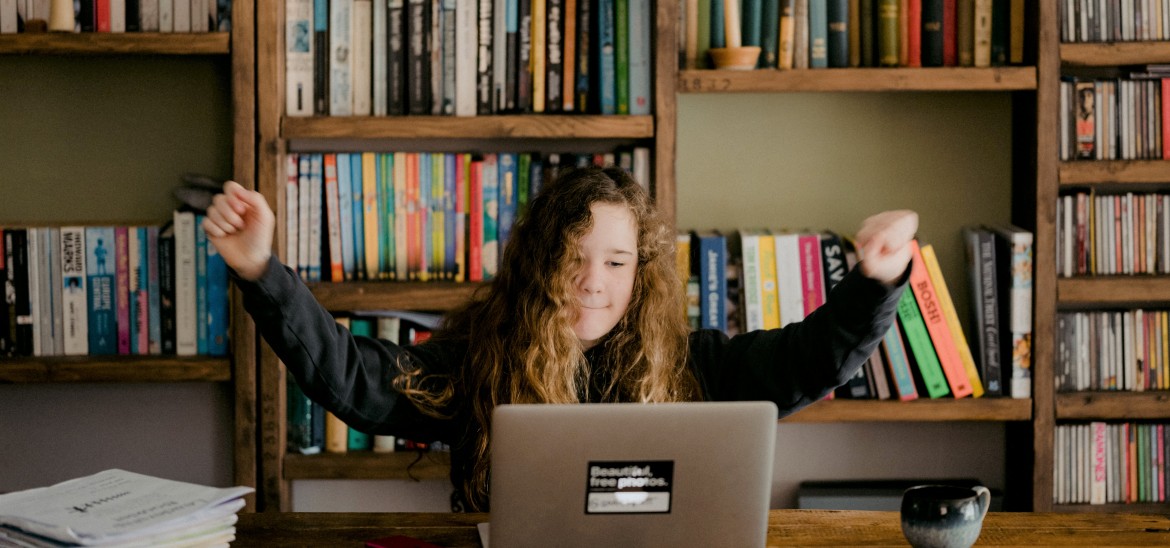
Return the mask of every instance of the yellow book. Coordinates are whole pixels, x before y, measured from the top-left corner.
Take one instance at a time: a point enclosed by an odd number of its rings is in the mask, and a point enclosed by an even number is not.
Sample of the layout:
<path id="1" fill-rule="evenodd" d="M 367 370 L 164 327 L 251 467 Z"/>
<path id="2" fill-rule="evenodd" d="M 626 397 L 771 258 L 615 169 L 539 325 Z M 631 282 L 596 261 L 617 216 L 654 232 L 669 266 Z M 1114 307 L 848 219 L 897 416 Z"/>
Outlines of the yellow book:
<path id="1" fill-rule="evenodd" d="M 764 329 L 780 328 L 779 295 L 775 257 L 774 238 L 771 234 L 765 233 L 760 235 L 758 242 L 760 262 L 760 280 Z"/>
<path id="2" fill-rule="evenodd" d="M 970 382 L 972 390 L 972 397 L 976 398 L 984 396 L 984 388 L 963 330 L 960 323 L 935 254 L 932 245 L 928 244 L 921 247 L 920 251 L 928 274 L 935 289 L 936 296 L 953 339 L 959 351 L 959 356 Z"/>
<path id="3" fill-rule="evenodd" d="M 376 154 L 372 152 L 363 152 L 362 157 L 362 202 L 364 237 L 366 280 L 377 280 L 380 274 L 379 269 L 380 248 L 379 241 L 377 170 Z"/>
<path id="4" fill-rule="evenodd" d="M 690 235 L 687 233 L 679 233 L 676 237 L 676 269 L 682 290 L 681 294 L 682 298 L 681 304 L 684 315 L 686 314 L 687 305 L 686 292 L 686 288 L 690 275 Z"/>
<path id="5" fill-rule="evenodd" d="M 449 279 L 444 269 L 445 261 L 445 206 L 444 202 L 445 160 L 446 153 L 436 153 L 431 156 L 432 162 L 431 201 L 431 224 L 432 228 L 431 235 L 432 243 L 431 270 L 435 279 Z"/>
<path id="6" fill-rule="evenodd" d="M 459 282 L 466 282 L 466 247 L 467 215 L 469 200 L 469 184 L 471 155 L 467 153 L 457 154 L 457 161 L 456 197 L 455 212 L 456 216 L 455 253 L 455 263 L 456 267 L 454 281 Z"/>
<path id="7" fill-rule="evenodd" d="M 532 0 L 531 5 L 531 46 L 530 65 L 532 69 L 532 97 L 534 113 L 541 113 L 545 111 L 546 89 L 546 4 L 546 0 Z"/>

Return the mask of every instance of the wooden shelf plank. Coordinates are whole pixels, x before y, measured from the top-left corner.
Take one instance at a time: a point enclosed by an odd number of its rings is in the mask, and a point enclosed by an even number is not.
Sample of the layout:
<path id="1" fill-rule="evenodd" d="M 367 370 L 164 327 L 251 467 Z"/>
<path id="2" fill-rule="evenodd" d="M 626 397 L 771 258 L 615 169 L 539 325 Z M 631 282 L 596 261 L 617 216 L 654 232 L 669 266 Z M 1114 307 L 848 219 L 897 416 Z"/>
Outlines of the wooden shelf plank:
<path id="1" fill-rule="evenodd" d="M 654 120 L 652 116 L 548 115 L 494 115 L 471 117 L 437 116 L 376 117 L 283 117 L 282 122 L 282 136 L 287 139 L 331 138 L 364 139 L 423 139 L 427 138 L 488 139 L 519 138 L 562 139 L 648 139 L 654 137 Z"/>
<path id="2" fill-rule="evenodd" d="M 1170 392 L 1165 391 L 1149 392 L 1104 391 L 1064 393 L 1055 395 L 1056 415 L 1057 420 L 1107 420 L 1170 419 Z"/>
<path id="3" fill-rule="evenodd" d="M 221 55 L 230 53 L 230 32 L 210 32 L 206 33 L 29 33 L 0 35 L 0 54 L 94 54 L 99 55 L 122 54 L 201 55 Z"/>
<path id="4" fill-rule="evenodd" d="M 1170 161 L 1158 160 L 1120 161 L 1077 161 L 1061 162 L 1058 168 L 1060 185 L 1081 185 L 1099 183 L 1170 183 Z"/>
<path id="5" fill-rule="evenodd" d="M 1092 277 L 1062 278 L 1057 280 L 1057 302 L 1060 307 L 1091 306 L 1122 306 L 1163 303 L 1170 303 L 1170 277 L 1164 276 L 1098 276 Z"/>
<path id="6" fill-rule="evenodd" d="M 1158 42 L 1124 42 L 1102 43 L 1070 43 L 1060 44 L 1060 58 L 1063 65 L 1072 66 L 1111 67 L 1123 65 L 1135 65 L 1161 63 L 1170 63 L 1170 42 L 1162 41 Z"/>
<path id="7" fill-rule="evenodd" d="M 283 476 L 285 480 L 304 479 L 444 479 L 449 478 L 450 454 L 443 452 L 428 452 L 424 453 L 408 452 L 386 453 L 356 452 L 344 454 L 330 454 L 326 453 L 314 455 L 287 454 L 284 459 Z"/>
<path id="8" fill-rule="evenodd" d="M 223 357 L 127 356 L 76 356 L 71 357 L 19 358 L 0 360 L 0 383 L 79 382 L 125 382 L 228 381 L 232 379 L 230 359 Z"/>
<path id="9" fill-rule="evenodd" d="M 833 91 L 1004 91 L 1037 89 L 1036 70 L 1034 66 L 1018 67 L 973 68 L 951 67 L 929 68 L 854 68 L 842 69 L 734 71 L 730 70 L 681 70 L 678 82 L 678 93 L 810 92 Z"/>
<path id="10" fill-rule="evenodd" d="M 968 398 L 963 400 L 945 399 L 930 400 L 924 399 L 907 402 L 884 400 L 858 400 L 838 399 L 822 401 L 781 420 L 781 422 L 809 423 L 858 422 L 933 422 L 956 421 L 1026 421 L 1032 418 L 1032 403 L 1031 399 L 987 398 L 972 399 Z"/>
<path id="11" fill-rule="evenodd" d="M 1133 503 L 1129 504 L 1112 503 L 1099 505 L 1079 504 L 1070 504 L 1054 505 L 1054 511 L 1064 513 L 1114 513 L 1137 514 L 1170 514 L 1170 503 Z"/>
<path id="12" fill-rule="evenodd" d="M 307 284 L 317 300 L 328 310 L 335 311 L 362 310 L 386 310 L 391 309 L 406 310 L 445 311 L 453 309 L 469 300 L 475 290 L 483 285 L 478 283 L 433 282 L 358 282 L 330 283 L 329 282 Z"/>

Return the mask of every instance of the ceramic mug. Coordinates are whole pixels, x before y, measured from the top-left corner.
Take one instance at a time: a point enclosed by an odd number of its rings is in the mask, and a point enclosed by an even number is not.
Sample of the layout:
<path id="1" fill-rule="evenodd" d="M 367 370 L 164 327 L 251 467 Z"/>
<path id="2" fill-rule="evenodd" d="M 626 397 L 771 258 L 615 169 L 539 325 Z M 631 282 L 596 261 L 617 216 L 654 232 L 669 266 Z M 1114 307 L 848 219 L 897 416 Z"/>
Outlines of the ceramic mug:
<path id="1" fill-rule="evenodd" d="M 901 525 L 904 536 L 914 548 L 968 548 L 973 545 L 980 535 L 983 519 L 990 505 L 990 491 L 984 486 L 965 487 L 942 485 L 920 485 L 904 491 L 901 507 Z"/>

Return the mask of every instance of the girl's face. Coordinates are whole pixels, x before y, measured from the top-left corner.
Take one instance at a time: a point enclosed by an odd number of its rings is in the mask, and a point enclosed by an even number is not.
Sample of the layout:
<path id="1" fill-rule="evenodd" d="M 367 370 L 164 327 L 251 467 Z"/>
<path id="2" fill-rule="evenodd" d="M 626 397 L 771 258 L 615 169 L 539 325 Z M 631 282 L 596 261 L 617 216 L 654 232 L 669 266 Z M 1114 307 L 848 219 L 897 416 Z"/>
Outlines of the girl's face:
<path id="1" fill-rule="evenodd" d="M 633 216 L 626 206 L 596 202 L 591 208 L 593 223 L 592 229 L 579 241 L 583 265 L 574 280 L 577 295 L 578 317 L 573 329 L 576 335 L 586 350 L 597 344 L 622 318 L 630 302 L 638 263 L 637 227 Z"/>

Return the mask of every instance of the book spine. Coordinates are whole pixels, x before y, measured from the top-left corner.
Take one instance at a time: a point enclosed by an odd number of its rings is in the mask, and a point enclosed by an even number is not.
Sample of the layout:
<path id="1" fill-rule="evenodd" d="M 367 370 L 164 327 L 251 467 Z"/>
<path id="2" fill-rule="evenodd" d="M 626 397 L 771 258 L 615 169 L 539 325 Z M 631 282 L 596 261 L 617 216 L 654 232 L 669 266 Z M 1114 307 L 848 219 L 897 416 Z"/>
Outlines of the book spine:
<path id="1" fill-rule="evenodd" d="M 826 25 L 827 67 L 842 68 L 850 66 L 849 51 L 850 46 L 849 31 L 849 0 L 828 0 L 826 8 Z"/>
<path id="2" fill-rule="evenodd" d="M 507 58 L 507 20 L 508 0 L 493 0 L 492 13 L 492 44 L 491 53 L 492 57 L 491 80 L 491 102 L 493 112 L 501 112 L 506 110 Z"/>
<path id="3" fill-rule="evenodd" d="M 492 0 L 478 0 L 478 43 L 476 81 L 477 100 L 476 107 L 477 114 L 486 115 L 493 113 L 492 87 L 493 69 L 492 63 L 493 33 L 493 26 L 492 19 L 494 8 Z"/>
<path id="4" fill-rule="evenodd" d="M 531 112 L 533 108 L 532 94 L 533 90 L 533 78 L 532 55 L 534 31 L 533 24 L 533 0 L 517 0 L 518 31 L 518 46 L 517 57 L 518 61 L 517 78 L 515 82 L 516 108 L 517 112 Z"/>
<path id="5" fill-rule="evenodd" d="M 302 280 L 307 282 L 310 248 L 310 233 L 309 224 L 311 197 L 311 170 L 312 154 L 300 154 L 296 157 L 298 162 L 297 175 L 297 188 L 298 194 L 297 207 L 297 244 L 296 253 L 288 259 L 289 264 L 295 269 Z"/>
<path id="6" fill-rule="evenodd" d="M 354 114 L 353 89 L 353 59 L 351 53 L 353 45 L 352 33 L 352 15 L 354 0 L 329 0 L 329 13 L 328 34 L 330 51 L 328 68 L 329 72 L 329 107 L 328 114 L 332 116 L 348 116 Z"/>
<path id="7" fill-rule="evenodd" d="M 484 239 L 483 228 L 484 220 L 483 163 L 480 159 L 471 162 L 470 167 L 468 211 L 468 281 L 474 282 L 483 281 L 483 243 Z"/>
<path id="8" fill-rule="evenodd" d="M 371 0 L 353 0 L 350 22 L 351 28 L 350 34 L 352 41 L 350 54 L 352 58 L 351 64 L 352 84 L 352 114 L 358 116 L 369 116 L 373 110 L 372 83 L 372 64 L 373 40 L 371 19 L 373 7 Z"/>
<path id="9" fill-rule="evenodd" d="M 974 66 L 984 68 L 990 66 L 991 62 L 992 16 L 992 0 L 974 0 L 973 27 L 973 42 L 972 53 Z"/>
<path id="10" fill-rule="evenodd" d="M 380 227 L 379 234 L 379 279 L 397 279 L 397 257 L 401 251 L 398 244 L 400 226 L 403 217 L 398 209 L 401 205 L 399 201 L 400 197 L 396 192 L 396 186 L 400 185 L 398 174 L 400 167 L 398 154 L 385 153 L 378 156 L 379 173 L 381 177 L 378 183 L 379 207 L 378 222 Z"/>
<path id="11" fill-rule="evenodd" d="M 87 275 L 88 353 L 92 355 L 104 355 L 117 354 L 119 350 L 117 326 L 117 291 L 115 287 L 115 277 L 117 273 L 117 266 L 114 262 L 117 256 L 115 230 L 111 227 L 87 227 L 85 241 L 87 245 Z"/>
<path id="12" fill-rule="evenodd" d="M 943 27 L 944 23 L 943 16 L 943 0 L 921 0 L 921 25 L 920 29 L 921 35 L 921 66 L 928 67 L 934 67 L 943 66 L 944 51 Z"/>
<path id="13" fill-rule="evenodd" d="M 379 203 L 384 200 L 382 185 L 383 181 L 387 176 L 379 161 L 387 157 L 373 152 L 365 152 L 361 154 L 362 164 L 360 203 L 355 203 L 355 212 L 361 210 L 360 225 L 355 224 L 355 232 L 363 241 L 362 261 L 357 267 L 360 272 L 364 272 L 363 278 L 367 280 L 379 280 L 382 249 L 379 209 Z"/>
<path id="14" fill-rule="evenodd" d="M 780 36 L 781 6 L 781 0 L 763 0 L 761 9 L 762 11 L 760 25 L 760 39 L 761 53 L 758 68 L 778 68 L 779 56 L 782 48 Z"/>
<path id="15" fill-rule="evenodd" d="M 900 7 L 899 0 L 875 0 L 877 4 L 877 35 L 878 43 L 877 52 L 879 65 L 885 67 L 894 67 L 899 65 L 899 44 L 900 38 L 899 27 Z"/>
<path id="16" fill-rule="evenodd" d="M 806 314 L 803 296 L 799 239 L 798 234 L 780 234 L 774 236 L 775 252 L 775 259 L 778 284 L 780 319 L 781 326 L 801 321 Z"/>
<path id="17" fill-rule="evenodd" d="M 324 445 L 326 453 L 340 454 L 344 454 L 348 452 L 348 436 L 349 428 L 344 422 L 331 412 L 325 410 L 324 441 Z"/>
<path id="18" fill-rule="evenodd" d="M 208 256 L 208 239 L 202 227 L 204 216 L 196 214 L 195 219 L 195 288 L 196 300 L 195 318 L 196 334 L 196 354 L 201 355 L 207 355 L 209 350 L 207 274 Z"/>
<path id="19" fill-rule="evenodd" d="M 894 381 L 893 385 L 898 393 L 898 398 L 902 401 L 910 401 L 918 398 L 918 393 L 914 381 L 908 354 L 905 347 L 902 334 L 896 320 L 884 336 L 880 350 L 883 354 L 884 360 Z"/>
<path id="20" fill-rule="evenodd" d="M 939 301 L 937 290 L 934 286 L 926 269 L 918 242 L 914 240 L 911 244 L 913 252 L 913 258 L 910 277 L 910 284 L 939 362 L 943 370 L 954 397 L 959 398 L 971 395 L 973 391 L 959 356 L 959 352 L 945 320 Z"/>
<path id="21" fill-rule="evenodd" d="M 809 68 L 828 68 L 828 63 L 828 4 L 829 0 L 808 0 L 808 34 Z"/>
<path id="22" fill-rule="evenodd" d="M 546 0 L 546 24 L 545 81 L 545 99 L 544 106 L 546 112 L 561 112 L 563 105 L 562 93 L 563 89 L 564 47 L 564 0 Z"/>
<path id="23" fill-rule="evenodd" d="M 498 157 L 499 167 L 499 205 L 498 245 L 501 254 L 506 247 L 517 214 L 517 178 L 518 174 L 517 168 L 518 159 L 516 153 L 500 153 Z"/>
<path id="24" fill-rule="evenodd" d="M 412 155 L 405 153 L 395 153 L 393 163 L 393 200 L 392 205 L 394 212 L 394 244 L 393 279 L 404 281 L 408 279 L 409 275 L 411 253 L 408 227 L 413 220 L 411 212 L 413 201 L 408 199 L 407 191 L 408 169 Z"/>
<path id="25" fill-rule="evenodd" d="M 338 168 L 338 158 L 336 154 L 325 154 L 323 159 L 324 165 L 324 174 L 327 232 L 328 237 L 327 241 L 329 257 L 329 281 L 336 282 L 344 281 L 344 273 L 341 238 L 341 227 L 337 172 Z"/>
<path id="26" fill-rule="evenodd" d="M 794 68 L 795 58 L 795 33 L 796 29 L 795 12 L 795 0 L 779 0 L 779 21 L 778 36 L 779 40 L 777 66 L 781 69 L 789 69 Z"/>
<path id="27" fill-rule="evenodd" d="M 28 228 L 26 233 L 27 243 L 26 257 L 28 270 L 27 275 L 27 290 L 29 305 L 29 315 L 27 319 L 30 330 L 30 336 L 29 341 L 31 348 L 29 355 L 38 357 L 44 355 L 43 337 L 48 330 L 42 328 L 41 320 L 42 316 L 41 272 L 45 253 L 41 251 L 41 243 L 40 232 L 44 229 L 34 228 Z"/>
<path id="28" fill-rule="evenodd" d="M 176 353 L 176 282 L 175 276 L 176 268 L 176 257 L 174 224 L 160 231 L 158 242 L 159 317 L 160 333 L 160 353 L 166 355 L 172 355 Z"/>
<path id="29" fill-rule="evenodd" d="M 957 37 L 957 0 L 943 0 L 942 33 L 943 66 L 955 66 L 958 64 Z"/>
<path id="30" fill-rule="evenodd" d="M 651 0 L 628 0 L 629 10 L 629 60 L 628 65 L 629 113 L 633 115 L 647 115 L 651 113 L 651 55 L 652 49 L 651 40 Z M 648 182 L 639 179 L 644 185 Z"/>
<path id="31" fill-rule="evenodd" d="M 574 112 L 576 103 L 575 92 L 579 69 L 577 65 L 578 58 L 576 49 L 578 44 L 577 36 L 581 33 L 578 23 L 578 0 L 565 0 L 563 9 L 564 29 L 562 41 L 563 45 L 563 66 L 562 89 L 561 95 L 562 99 L 561 110 L 565 112 Z"/>
<path id="32" fill-rule="evenodd" d="M 130 229 L 137 231 L 137 253 L 131 257 L 137 256 L 137 264 L 132 264 L 137 272 L 136 292 L 133 296 L 131 304 L 135 309 L 135 320 L 134 324 L 135 342 L 131 345 L 136 347 L 136 354 L 149 355 L 150 327 L 149 304 L 149 259 L 147 227 L 142 226 Z"/>
<path id="33" fill-rule="evenodd" d="M 173 5 L 173 31 L 177 33 L 185 33 L 193 31 L 192 20 L 192 12 L 193 4 L 192 0 L 174 0 Z M 108 0 L 97 0 L 96 5 L 98 24 L 98 32 L 108 32 L 109 5 Z M 104 3 L 104 8 L 107 27 L 103 30 L 101 21 Z"/>
<path id="34" fill-rule="evenodd" d="M 630 43 L 631 39 L 630 32 L 629 7 L 630 0 L 614 0 L 614 85 L 616 113 L 620 115 L 630 114 Z"/>
<path id="35" fill-rule="evenodd" d="M 175 274 L 175 310 L 176 354 L 180 356 L 195 356 L 198 350 L 196 320 L 197 311 L 196 270 L 195 213 L 175 211 L 174 215 L 175 243 L 175 259 L 176 263 Z"/>
<path id="36" fill-rule="evenodd" d="M 478 25 L 477 4 L 476 0 L 457 0 L 455 12 L 456 22 L 455 88 L 455 116 L 474 116 L 477 112 L 477 77 Z"/>
<path id="37" fill-rule="evenodd" d="M 405 4 L 404 0 L 387 0 L 387 15 L 388 19 L 387 28 L 387 114 L 393 116 L 400 116 L 407 114 L 406 79 L 406 40 L 407 34 L 406 23 Z"/>
<path id="38" fill-rule="evenodd" d="M 61 246 L 61 229 L 53 226 L 49 231 L 50 265 L 49 263 L 50 283 L 50 290 L 53 297 L 51 304 L 51 310 L 53 329 L 53 348 L 52 355 L 65 355 L 64 342 L 63 312 L 64 300 L 63 290 L 64 286 L 62 265 L 63 259 L 63 252 Z"/>
<path id="39" fill-rule="evenodd" d="M 742 307 L 744 319 L 743 323 L 744 331 L 749 332 L 764 329 L 763 312 L 763 299 L 761 281 L 761 269 L 760 236 L 740 231 L 738 235 L 739 253 L 742 258 L 742 267 L 743 271 L 742 282 L 743 286 L 741 292 L 743 303 Z"/>
<path id="40" fill-rule="evenodd" d="M 727 326 L 726 304 L 727 288 L 727 280 L 725 268 L 727 261 L 726 239 L 720 234 L 699 235 L 697 248 L 700 279 L 700 299 L 701 327 L 705 329 L 715 329 L 726 332 Z"/>
<path id="41" fill-rule="evenodd" d="M 88 345 L 87 250 L 84 227 L 63 227 L 60 232 L 62 284 L 62 305 L 63 343 L 65 355 L 84 355 L 89 353 Z"/>
<path id="42" fill-rule="evenodd" d="M 975 6 L 976 0 L 956 0 L 956 21 L 955 38 L 957 53 L 957 65 L 967 67 L 974 66 L 975 30 Z"/>
<path id="43" fill-rule="evenodd" d="M 940 398 L 949 394 L 948 386 L 919 309 L 912 291 L 908 288 L 903 294 L 898 303 L 897 312 L 906 340 L 917 365 L 923 381 L 925 391 L 930 398 Z"/>
<path id="44" fill-rule="evenodd" d="M 945 320 L 946 325 L 958 352 L 963 368 L 972 390 L 972 397 L 977 398 L 984 396 L 984 388 L 979 376 L 973 356 L 963 331 L 949 291 L 932 245 L 921 246 L 921 253 L 926 271 L 934 288 L 939 307 Z"/>
<path id="45" fill-rule="evenodd" d="M 216 249 L 212 241 L 207 241 L 207 269 L 206 280 L 207 306 L 207 354 L 214 356 L 226 356 L 228 352 L 229 317 L 228 310 L 228 286 L 227 267 L 223 257 Z"/>
<path id="46" fill-rule="evenodd" d="M 483 198 L 483 247 L 482 251 L 483 277 L 485 281 L 493 279 L 497 273 L 499 260 L 499 190 L 499 177 L 498 156 L 494 154 L 486 154 L 483 160 L 483 182 L 482 186 Z"/>
<path id="47" fill-rule="evenodd" d="M 531 76 L 531 90 L 532 112 L 541 113 L 545 111 L 547 66 L 547 0 L 531 0 L 531 18 L 532 24 L 530 56 Z"/>
<path id="48" fill-rule="evenodd" d="M 780 318 L 779 297 L 775 253 L 774 237 L 769 234 L 759 236 L 759 254 L 762 316 L 764 329 L 774 329 L 780 327 Z"/>
<path id="49" fill-rule="evenodd" d="M 975 334 L 979 356 L 980 376 L 983 380 L 985 391 L 988 396 L 1004 396 L 1001 372 L 999 342 L 1000 324 L 996 283 L 996 257 L 993 237 L 988 231 L 970 228 L 966 230 L 967 248 L 971 287 L 972 330 Z"/>
<path id="50" fill-rule="evenodd" d="M 328 234 L 325 234 L 326 238 L 322 239 L 322 199 L 324 195 L 324 154 L 313 154 L 310 158 L 310 176 L 308 208 L 308 221 L 307 232 L 309 236 L 307 251 L 308 256 L 306 265 L 307 281 L 312 282 L 321 281 L 324 244 L 328 242 Z"/>
<path id="51" fill-rule="evenodd" d="M 457 63 L 456 58 L 458 46 L 457 41 L 456 0 L 440 0 L 440 12 L 441 20 L 439 26 L 441 30 L 441 38 L 437 40 L 441 48 L 441 85 L 442 91 L 440 105 L 442 115 L 454 115 L 457 98 L 457 90 L 456 77 Z"/>
<path id="52" fill-rule="evenodd" d="M 9 278 L 13 292 L 8 294 L 15 300 L 10 305 L 12 309 L 10 316 L 11 325 L 10 334 L 13 338 L 15 354 L 23 356 L 31 356 L 33 352 L 32 307 L 29 293 L 30 287 L 29 270 L 28 229 L 11 229 L 5 231 L 5 236 L 8 241 L 6 249 L 11 250 L 11 258 L 8 263 Z"/>
<path id="53" fill-rule="evenodd" d="M 360 180 L 361 175 L 360 154 L 336 153 L 337 171 L 337 185 L 338 229 L 340 236 L 340 241 L 343 279 L 348 281 L 354 279 L 355 267 L 355 255 L 353 223 L 353 201 L 352 192 L 354 179 Z M 354 158 L 359 159 L 355 166 Z"/>
<path id="54" fill-rule="evenodd" d="M 116 332 L 116 353 L 122 355 L 131 354 L 131 317 L 130 294 L 129 265 L 129 239 L 128 228 L 124 226 L 116 226 L 114 232 L 116 267 L 114 282 L 115 290 L 114 306 L 116 313 L 114 325 Z M 91 338 L 91 351 L 94 344 Z"/>
<path id="55" fill-rule="evenodd" d="M 820 237 L 815 234 L 805 234 L 799 236 L 798 241 L 800 257 L 800 273 L 802 285 L 803 307 L 805 316 L 820 307 L 825 302 L 824 274 L 822 270 L 822 265 L 820 245 Z"/>
<path id="56" fill-rule="evenodd" d="M 597 0 L 598 11 L 597 16 L 599 32 L 595 35 L 600 38 L 598 51 L 599 67 L 597 74 L 597 90 L 599 105 L 596 111 L 603 115 L 617 114 L 615 49 L 604 45 L 615 43 L 615 0 Z"/>
<path id="57" fill-rule="evenodd" d="M 320 453 L 322 448 L 320 444 L 315 444 L 313 438 L 313 402 L 305 395 L 291 373 L 286 373 L 286 414 L 287 426 L 286 439 L 287 451 L 307 455 Z"/>
<path id="58" fill-rule="evenodd" d="M 292 266 L 295 270 L 297 266 L 299 241 L 299 189 L 298 184 L 299 176 L 298 172 L 300 159 L 296 153 L 287 153 L 285 163 L 284 224 L 284 238 L 285 246 L 281 259 L 284 263 Z"/>
<path id="59" fill-rule="evenodd" d="M 517 111 L 518 73 L 521 68 L 519 64 L 520 30 L 519 0 L 506 0 L 505 5 L 505 19 L 504 23 L 505 29 L 505 61 L 504 96 L 503 107 L 505 111 L 512 112 Z"/>
<path id="60" fill-rule="evenodd" d="M 372 112 L 374 116 L 384 116 L 388 114 L 388 54 L 389 40 L 387 31 L 388 21 L 388 0 L 373 0 L 372 7 L 372 26 L 371 33 L 372 46 L 371 55 L 372 71 L 371 78 Z"/>

